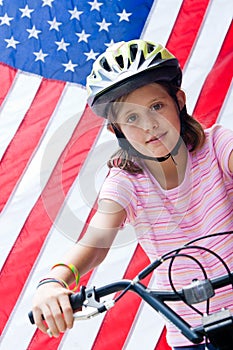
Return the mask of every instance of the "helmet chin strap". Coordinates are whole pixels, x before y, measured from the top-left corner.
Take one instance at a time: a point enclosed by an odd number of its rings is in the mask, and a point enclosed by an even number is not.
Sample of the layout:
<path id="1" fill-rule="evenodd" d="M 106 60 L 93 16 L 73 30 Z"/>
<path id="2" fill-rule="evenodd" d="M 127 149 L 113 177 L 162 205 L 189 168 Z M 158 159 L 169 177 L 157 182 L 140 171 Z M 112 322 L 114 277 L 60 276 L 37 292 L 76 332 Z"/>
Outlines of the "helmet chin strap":
<path id="1" fill-rule="evenodd" d="M 175 146 L 171 152 L 166 155 L 162 157 L 154 157 L 148 156 L 136 150 L 125 138 L 121 132 L 117 129 L 118 130 L 114 132 L 117 133 L 120 137 L 117 136 L 119 145 L 122 149 L 127 150 L 130 155 L 133 156 L 134 156 L 148 160 L 152 160 L 158 162 L 163 162 L 170 158 L 171 157 L 175 165 L 176 165 L 176 163 L 173 157 L 174 156 L 178 154 L 178 151 L 182 142 L 182 137 L 180 136 Z M 115 126 L 114 129 L 115 130 Z"/>

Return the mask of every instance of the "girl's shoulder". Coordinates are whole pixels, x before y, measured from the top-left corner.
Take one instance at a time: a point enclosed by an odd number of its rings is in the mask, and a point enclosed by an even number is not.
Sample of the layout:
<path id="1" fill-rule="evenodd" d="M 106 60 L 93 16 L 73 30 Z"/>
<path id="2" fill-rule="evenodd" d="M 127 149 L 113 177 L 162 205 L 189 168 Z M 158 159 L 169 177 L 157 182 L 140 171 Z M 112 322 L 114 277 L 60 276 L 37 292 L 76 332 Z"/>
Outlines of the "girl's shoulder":
<path id="1" fill-rule="evenodd" d="M 228 140 L 233 138 L 233 130 L 231 130 L 227 128 L 220 124 L 215 124 L 212 126 L 204 130 L 207 140 L 211 142 L 211 141 L 215 143 L 218 142 L 227 142 Z"/>
<path id="2" fill-rule="evenodd" d="M 216 124 L 211 127 L 205 130 L 206 139 L 202 148 L 199 154 L 204 159 L 209 159 L 210 163 L 216 160 L 224 172 L 228 174 L 229 170 L 228 164 L 230 155 L 233 149 L 233 131 L 219 124 Z"/>

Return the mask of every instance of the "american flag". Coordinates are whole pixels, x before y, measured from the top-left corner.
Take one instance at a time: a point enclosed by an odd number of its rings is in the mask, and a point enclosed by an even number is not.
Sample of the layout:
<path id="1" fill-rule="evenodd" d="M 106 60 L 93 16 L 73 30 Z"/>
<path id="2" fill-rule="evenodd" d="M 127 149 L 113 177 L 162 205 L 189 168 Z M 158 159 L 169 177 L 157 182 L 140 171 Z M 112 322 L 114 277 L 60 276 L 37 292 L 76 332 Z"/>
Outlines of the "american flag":
<path id="1" fill-rule="evenodd" d="M 52 264 L 59 261 L 59 257 L 73 245 L 85 231 L 87 225 L 94 212 L 99 189 L 107 173 L 106 162 L 117 146 L 113 137 L 106 130 L 103 120 L 93 115 L 86 105 L 85 79 L 95 58 L 108 46 L 115 42 L 139 37 L 166 45 L 178 58 L 184 71 L 183 88 L 187 94 L 187 110 L 193 114 L 207 127 L 217 122 L 233 130 L 232 108 L 233 34 L 232 19 L 233 9 L 231 0 L 156 0 L 152 1 L 132 0 L 95 0 L 91 1 L 75 0 L 20 0 L 16 1 L 0 0 L 0 160 L 0 236 L 0 266 L 0 346 L 1 350 L 77 349 L 82 350 L 135 350 L 143 348 L 147 350 L 167 350 L 163 319 L 131 292 L 105 315 L 83 322 L 77 322 L 72 330 L 55 339 L 45 336 L 29 323 L 27 314 L 31 307 L 32 297 L 38 281 L 46 274 Z M 133 278 L 149 261 L 136 241 L 131 227 L 122 231 L 103 264 L 82 278 L 81 284 L 98 286 L 123 278 Z M 153 275 L 143 282 L 153 286 Z"/>

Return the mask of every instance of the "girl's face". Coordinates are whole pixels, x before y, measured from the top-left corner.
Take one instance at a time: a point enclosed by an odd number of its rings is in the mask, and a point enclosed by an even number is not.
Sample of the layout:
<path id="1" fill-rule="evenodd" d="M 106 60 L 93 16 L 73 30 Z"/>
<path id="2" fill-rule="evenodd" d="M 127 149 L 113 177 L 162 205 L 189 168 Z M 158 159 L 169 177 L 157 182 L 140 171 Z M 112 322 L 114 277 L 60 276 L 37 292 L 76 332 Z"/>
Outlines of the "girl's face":
<path id="1" fill-rule="evenodd" d="M 153 83 L 137 89 L 127 95 L 123 102 L 119 102 L 117 117 L 116 121 L 129 143 L 138 151 L 148 156 L 157 157 L 163 157 L 172 151 L 178 141 L 180 134 L 180 123 L 178 107 L 173 99 L 168 93 L 163 86 Z M 181 110 L 185 103 L 185 95 L 182 90 L 177 92 L 177 98 Z"/>

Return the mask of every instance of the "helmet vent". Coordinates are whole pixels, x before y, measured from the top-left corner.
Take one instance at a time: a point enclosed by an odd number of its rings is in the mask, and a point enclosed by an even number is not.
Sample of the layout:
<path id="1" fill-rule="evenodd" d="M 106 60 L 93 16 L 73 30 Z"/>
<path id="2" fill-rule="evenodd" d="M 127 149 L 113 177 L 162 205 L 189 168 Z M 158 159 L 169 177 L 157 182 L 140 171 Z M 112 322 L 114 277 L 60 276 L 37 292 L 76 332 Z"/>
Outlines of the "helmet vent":
<path id="1" fill-rule="evenodd" d="M 149 54 L 154 51 L 155 47 L 154 45 L 147 43 L 147 48 L 148 54 Z"/>
<path id="2" fill-rule="evenodd" d="M 123 57 L 124 56 L 120 55 L 116 57 L 115 58 L 119 66 L 123 69 L 124 67 L 124 62 Z"/>
<path id="3" fill-rule="evenodd" d="M 109 72 L 111 71 L 111 69 L 105 57 L 104 57 L 100 60 L 100 64 L 102 67 L 103 68 Z"/>
<path id="4" fill-rule="evenodd" d="M 134 62 L 135 59 L 138 51 L 138 45 L 136 44 L 132 44 L 130 47 L 130 57 L 132 62 Z"/>
<path id="5" fill-rule="evenodd" d="M 152 66 L 157 63 L 157 61 L 163 60 L 162 59 L 161 52 L 158 52 L 157 54 L 150 63 L 150 67 L 152 64 Z"/>

